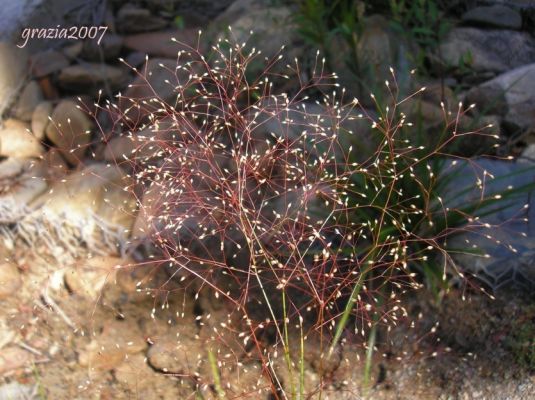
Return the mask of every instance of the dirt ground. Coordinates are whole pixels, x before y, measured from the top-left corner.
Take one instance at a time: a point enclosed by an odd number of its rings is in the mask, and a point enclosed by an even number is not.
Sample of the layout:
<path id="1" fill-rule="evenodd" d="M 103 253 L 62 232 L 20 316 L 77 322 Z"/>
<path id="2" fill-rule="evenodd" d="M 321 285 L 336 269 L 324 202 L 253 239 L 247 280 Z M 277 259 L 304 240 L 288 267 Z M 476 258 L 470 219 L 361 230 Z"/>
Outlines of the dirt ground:
<path id="1" fill-rule="evenodd" d="M 218 399 L 212 365 L 208 360 L 211 354 L 217 359 L 221 384 L 226 398 L 272 399 L 269 381 L 261 374 L 261 366 L 244 348 L 241 337 L 232 329 L 233 310 L 223 302 L 203 294 L 198 299 L 148 265 L 117 271 L 113 269 L 121 260 L 105 257 L 64 265 L 31 256 L 21 250 L 18 261 L 21 284 L 17 291 L 3 301 L 0 310 L 0 399 Z M 361 343 L 347 344 L 334 364 L 329 366 L 321 399 L 535 399 L 535 376 L 532 359 L 524 356 L 532 351 L 535 321 L 535 305 L 527 295 L 511 291 L 500 294 L 495 301 L 481 294 L 469 294 L 458 288 L 441 301 L 440 307 L 425 293 L 413 294 L 404 304 L 411 316 L 389 332 L 385 329 L 379 331 L 373 367 L 372 387 L 365 390 L 362 385 L 364 351 Z M 314 340 L 306 342 L 305 391 L 320 382 Z M 283 380 L 289 381 L 280 362 L 276 358 L 274 364 Z M 313 391 L 307 398 L 320 399 Z"/>

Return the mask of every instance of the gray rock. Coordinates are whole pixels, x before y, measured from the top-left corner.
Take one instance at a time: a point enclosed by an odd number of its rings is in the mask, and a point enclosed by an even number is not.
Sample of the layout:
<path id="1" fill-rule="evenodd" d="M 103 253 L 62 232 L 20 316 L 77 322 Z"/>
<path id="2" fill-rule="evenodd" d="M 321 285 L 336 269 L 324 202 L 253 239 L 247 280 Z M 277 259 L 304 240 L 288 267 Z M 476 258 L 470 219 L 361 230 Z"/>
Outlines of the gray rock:
<path id="1" fill-rule="evenodd" d="M 135 51 L 133 52 L 129 53 L 125 60 L 128 65 L 134 68 L 135 68 L 139 67 L 143 62 L 144 64 L 147 55 L 141 52 Z"/>
<path id="2" fill-rule="evenodd" d="M 464 270 L 476 275 L 488 283 L 494 289 L 510 283 L 519 284 L 528 287 L 535 285 L 535 187 L 527 187 L 535 184 L 535 163 L 528 160 L 520 160 L 516 162 L 510 162 L 481 158 L 482 159 L 460 162 L 453 166 L 451 161 L 448 162 L 443 174 L 454 174 L 454 177 L 444 190 L 443 197 L 445 206 L 451 208 L 462 207 L 477 201 L 481 195 L 481 189 L 476 188 L 477 177 L 483 181 L 485 199 L 497 195 L 503 196 L 501 200 L 480 211 L 493 210 L 492 214 L 482 216 L 479 221 L 472 223 L 472 228 L 449 240 L 448 247 L 459 249 L 479 250 L 481 255 L 455 254 L 453 258 Z M 526 187 L 524 192 L 514 193 L 514 188 Z"/>
<path id="3" fill-rule="evenodd" d="M 0 40 L 9 40 L 13 39 L 14 35 L 25 22 L 29 15 L 33 13 L 35 9 L 43 0 L 20 0 L 22 1 L 6 2 L 2 3 L 2 7 L 0 7 L 0 18 L 3 22 L 0 31 Z"/>
<path id="4" fill-rule="evenodd" d="M 61 52 L 53 50 L 49 50 L 33 54 L 30 61 L 32 74 L 35 78 L 39 78 L 59 71 L 69 65 L 69 61 Z"/>
<path id="5" fill-rule="evenodd" d="M 95 39 L 89 39 L 84 42 L 83 45 L 80 56 L 85 59 L 91 61 L 114 61 L 118 58 L 123 45 L 123 39 L 121 36 L 111 33 L 107 33 L 102 39 L 99 45 Z"/>
<path id="6" fill-rule="evenodd" d="M 139 8 L 130 4 L 125 4 L 118 12 L 116 22 L 118 31 L 125 33 L 129 33 L 153 31 L 165 28 L 167 25 L 167 21 L 159 17 L 152 15 L 149 9 Z"/>
<path id="7" fill-rule="evenodd" d="M 160 120 L 157 124 L 151 125 L 138 132 L 112 138 L 106 145 L 103 150 L 103 160 L 120 164 L 126 160 L 130 160 L 134 159 L 146 162 L 150 159 L 154 160 L 163 157 L 157 155 L 163 148 L 157 143 L 175 140 L 177 125 L 171 118 Z"/>
<path id="8" fill-rule="evenodd" d="M 359 110 L 341 113 L 342 118 L 336 118 L 336 112 L 315 103 L 304 103 L 291 107 L 288 111 L 284 111 L 272 101 L 267 100 L 260 105 L 262 112 L 254 118 L 254 112 L 250 113 L 249 118 L 255 122 L 252 134 L 255 139 L 262 142 L 273 135 L 294 141 L 299 139 L 305 127 L 317 125 L 318 132 L 324 132 L 326 137 L 330 137 L 337 131 L 340 147 L 332 150 L 339 159 L 343 160 L 343 150 L 352 145 L 356 148 L 358 154 L 365 159 L 373 153 L 374 138 L 370 120 L 362 116 Z M 323 149 L 322 144 L 314 144 L 318 148 Z M 370 115 L 375 116 L 373 111 L 367 110 Z M 339 127 L 336 131 L 332 128 Z"/>
<path id="9" fill-rule="evenodd" d="M 193 26 L 206 26 L 207 23 L 215 18 L 231 5 L 235 0 L 217 0 L 219 1 L 207 0 L 184 1 L 182 0 L 147 0 L 145 2 L 148 8 L 155 12 L 161 11 L 163 9 L 173 7 L 175 14 L 183 17 L 185 25 L 188 27 Z"/>
<path id="10" fill-rule="evenodd" d="M 83 42 L 78 41 L 67 46 L 63 47 L 62 52 L 70 61 L 74 60 L 78 57 L 79 57 L 82 51 L 84 46 Z"/>
<path id="11" fill-rule="evenodd" d="M 125 36 L 124 41 L 124 45 L 127 49 L 142 53 L 144 61 L 144 54 L 156 57 L 169 58 L 176 58 L 178 51 L 188 49 L 173 40 L 173 38 L 180 42 L 195 48 L 197 45 L 199 37 L 198 33 L 198 29 L 184 29 L 182 30 L 170 30 L 162 32 L 151 32 Z M 201 40 L 200 44 L 202 50 L 202 44 L 205 40 Z"/>
<path id="12" fill-rule="evenodd" d="M 216 40 L 220 38 L 229 38 L 233 44 L 247 42 L 249 48 L 255 48 L 262 51 L 264 57 L 272 57 L 278 53 L 283 45 L 288 49 L 285 53 L 289 60 L 293 60 L 294 56 L 300 58 L 302 51 L 299 46 L 300 38 L 292 21 L 292 10 L 286 6 L 273 7 L 269 1 L 255 0 L 237 0 L 213 21 L 208 29 L 209 35 L 213 35 Z M 232 32 L 227 31 L 230 25 Z"/>
<path id="13" fill-rule="evenodd" d="M 34 80 L 28 82 L 22 91 L 13 110 L 13 114 L 16 118 L 26 122 L 30 121 L 32 117 L 32 114 L 36 106 L 42 101 L 43 97 L 41 90 L 39 86 Z"/>
<path id="14" fill-rule="evenodd" d="M 478 3 L 491 6 L 494 5 L 501 5 L 509 7 L 514 9 L 523 11 L 533 9 L 535 9 L 535 3 L 531 0 L 479 0 Z"/>
<path id="15" fill-rule="evenodd" d="M 526 159 L 534 163 L 535 163 L 535 143 L 532 143 L 526 147 L 522 153 L 522 158 L 525 159 Z"/>
<path id="16" fill-rule="evenodd" d="M 478 72 L 490 71 L 499 73 L 531 63 L 535 60 L 535 39 L 530 35 L 526 33 L 507 30 L 484 30 L 464 27 L 453 29 L 440 47 L 440 52 L 444 61 L 451 66 L 458 66 L 461 60 L 471 59 L 469 66 Z"/>
<path id="17" fill-rule="evenodd" d="M 147 77 L 137 76 L 119 100 L 119 106 L 124 113 L 126 118 L 135 121 L 146 116 L 161 106 L 148 103 L 140 104 L 140 108 L 132 107 L 134 103 L 153 98 L 157 94 L 160 100 L 166 102 L 172 102 L 172 100 L 177 94 L 174 88 L 179 82 L 183 84 L 188 80 L 189 73 L 182 70 L 176 70 L 177 66 L 176 60 L 172 59 L 155 58 L 149 60 L 148 63 L 139 68 L 142 71 L 147 72 Z"/>
<path id="18" fill-rule="evenodd" d="M 495 5 L 493 6 L 485 6 L 473 8 L 462 15 L 462 21 L 468 23 L 507 29 L 520 29 L 522 25 L 522 18 L 519 12 L 511 8 L 500 5 Z"/>
<path id="19" fill-rule="evenodd" d="M 34 52 L 50 48 L 52 41 L 54 45 L 72 42 L 72 39 L 55 39 L 51 40 L 31 38 L 26 43 L 22 37 L 23 28 L 39 28 L 44 27 L 48 28 L 76 26 L 93 25 L 105 25 L 94 19 L 98 14 L 98 7 L 103 3 L 97 0 L 18 0 L 16 1 L 3 1 L 0 8 L 0 20 L 3 21 L 0 31 L 0 36 L 1 40 L 10 40 L 20 46 L 24 45 L 30 52 Z"/>
<path id="20" fill-rule="evenodd" d="M 120 68 L 100 63 L 84 63 L 66 67 L 62 69 L 58 78 L 59 85 L 63 88 L 77 93 L 84 92 L 93 94 L 107 85 L 110 90 L 115 91 L 125 84 L 125 72 Z"/>
<path id="21" fill-rule="evenodd" d="M 527 129 L 535 129 L 535 64 L 530 64 L 499 75 L 499 76 L 481 85 L 470 90 L 467 94 L 467 100 L 471 103 L 476 103 L 479 109 L 497 114 L 503 116 L 506 123 L 514 129 L 526 130 Z"/>
<path id="22" fill-rule="evenodd" d="M 25 78 L 28 72 L 27 65 L 27 56 L 25 51 L 17 48 L 9 43 L 0 42 L 0 115 L 12 104 L 15 99 L 17 94 L 22 87 Z"/>

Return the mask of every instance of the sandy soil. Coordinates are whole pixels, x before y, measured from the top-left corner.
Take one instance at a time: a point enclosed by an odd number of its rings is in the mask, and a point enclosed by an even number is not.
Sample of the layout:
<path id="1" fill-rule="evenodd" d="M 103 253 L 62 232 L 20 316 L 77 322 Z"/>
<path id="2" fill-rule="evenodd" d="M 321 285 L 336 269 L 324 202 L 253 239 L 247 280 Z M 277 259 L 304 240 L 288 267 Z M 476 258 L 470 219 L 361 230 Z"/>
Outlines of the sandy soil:
<path id="1" fill-rule="evenodd" d="M 21 252 L 18 261 L 22 284 L 16 292 L 3 301 L 0 311 L 0 388 L 0 400 L 7 389 L 15 387 L 30 394 L 25 398 L 49 399 L 217 399 L 213 369 L 208 361 L 210 352 L 218 361 L 220 379 L 226 398 L 272 399 L 269 382 L 250 348 L 245 348 L 233 327 L 235 321 L 232 308 L 203 291 L 198 299 L 149 265 L 115 273 L 117 259 L 101 258 L 65 265 L 28 256 Z M 307 399 L 320 399 L 313 387 L 322 382 L 325 388 L 322 399 L 407 399 L 535 399 L 535 373 L 523 364 L 522 353 L 529 350 L 517 332 L 535 321 L 535 307 L 525 295 L 512 292 L 503 293 L 494 301 L 484 295 L 465 293 L 459 289 L 442 299 L 440 306 L 426 293 L 413 294 L 404 304 L 412 317 L 388 332 L 385 328 L 379 331 L 371 388 L 362 388 L 364 349 L 358 340 L 346 345 L 337 359 L 322 369 L 327 371 L 322 381 L 318 372 L 317 343 L 312 339 L 305 342 Z M 273 364 L 288 387 L 289 379 L 280 358 Z M 272 344 L 267 341 L 266 348 L 274 354 Z M 143 288 L 159 288 L 157 292 Z"/>

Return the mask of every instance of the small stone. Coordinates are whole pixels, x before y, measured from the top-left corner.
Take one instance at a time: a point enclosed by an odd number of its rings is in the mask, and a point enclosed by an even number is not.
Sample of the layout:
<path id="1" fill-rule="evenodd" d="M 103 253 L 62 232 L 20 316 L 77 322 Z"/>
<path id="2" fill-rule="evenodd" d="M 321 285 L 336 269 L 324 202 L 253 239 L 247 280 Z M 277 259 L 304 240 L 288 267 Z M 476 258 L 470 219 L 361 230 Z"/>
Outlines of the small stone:
<path id="1" fill-rule="evenodd" d="M 45 136 L 46 127 L 48 126 L 49 122 L 49 117 L 51 116 L 53 109 L 52 103 L 48 101 L 43 101 L 37 105 L 33 111 L 31 119 L 31 130 L 33 134 L 37 139 L 42 140 Z"/>
<path id="2" fill-rule="evenodd" d="M 125 158 L 128 159 L 132 158 L 137 147 L 143 144 L 143 143 L 130 136 L 122 136 L 111 139 L 104 149 L 103 155 L 104 161 L 113 161 L 122 162 Z"/>
<path id="3" fill-rule="evenodd" d="M 69 100 L 62 100 L 56 107 L 53 112 L 51 117 L 53 122 L 49 123 L 46 129 L 46 135 L 54 145 L 56 145 L 61 153 L 70 164 L 74 165 L 78 165 L 86 151 L 86 147 L 90 140 L 90 131 L 93 126 L 92 122 L 84 112 L 77 108 L 77 104 Z"/>
<path id="4" fill-rule="evenodd" d="M 94 300 L 98 298 L 102 293 L 107 283 L 113 283 L 115 278 L 115 273 L 120 267 L 131 263 L 131 260 L 123 259 L 115 257 L 102 256 L 98 256 L 85 260 L 78 261 L 73 267 L 66 270 L 64 275 L 65 283 L 71 292 L 84 297 Z"/>
<path id="5" fill-rule="evenodd" d="M 535 114 L 533 111 L 535 108 L 535 63 L 514 69 L 502 74 L 491 80 L 471 89 L 467 94 L 467 100 L 471 103 L 475 103 L 478 108 L 486 112 L 490 112 L 504 117 L 504 122 L 509 125 L 511 130 L 515 130 L 522 131 L 535 129 Z"/>
<path id="6" fill-rule="evenodd" d="M 23 385 L 16 381 L 11 382 L 0 386 L 0 399 L 19 400 L 24 400 L 33 398 L 34 386 L 32 385 Z"/>
<path id="7" fill-rule="evenodd" d="M 53 73 L 59 71 L 69 65 L 69 61 L 61 52 L 53 50 L 47 50 L 49 51 L 40 52 L 32 56 L 30 60 L 31 66 L 32 75 L 36 78 L 40 78 Z"/>
<path id="8" fill-rule="evenodd" d="M 50 77 L 51 76 L 47 76 L 40 78 L 37 80 L 40 86 L 42 92 L 46 100 L 55 100 L 59 98 L 59 93 L 57 88 L 55 84 Z"/>
<path id="9" fill-rule="evenodd" d="M 31 355 L 27 351 L 17 347 L 8 347 L 1 350 L 0 355 L 0 375 L 4 374 L 4 373 L 22 368 L 28 365 L 32 359 Z"/>
<path id="10" fill-rule="evenodd" d="M 0 299 L 5 299 L 11 296 L 18 291 L 22 284 L 21 276 L 17 267 L 15 264 L 7 262 L 0 264 Z M 2 369 L 0 360 L 0 370 Z"/>
<path id="11" fill-rule="evenodd" d="M 68 59 L 72 61 L 79 57 L 81 53 L 84 46 L 83 42 L 79 41 L 76 42 L 63 48 L 63 53 Z"/>
<path id="12" fill-rule="evenodd" d="M 84 63 L 66 67 L 62 69 L 58 78 L 59 85 L 63 88 L 78 93 L 87 91 L 95 94 L 104 85 L 109 85 L 111 90 L 118 90 L 124 83 L 125 74 L 122 69 L 105 64 L 99 63 Z"/>
<path id="13" fill-rule="evenodd" d="M 503 5 L 496 4 L 491 6 L 484 6 L 473 8 L 462 15 L 462 21 L 470 24 L 509 29 L 520 29 L 522 26 L 522 18 L 519 12 Z"/>
<path id="14" fill-rule="evenodd" d="M 165 59 L 155 58 L 149 60 L 147 64 L 141 67 L 143 71 L 147 71 L 147 78 L 138 77 L 133 81 L 119 101 L 120 110 L 125 113 L 125 118 L 135 121 L 142 119 L 160 107 L 158 104 L 140 104 L 140 107 L 132 107 L 132 105 L 148 98 L 153 98 L 155 92 L 163 102 L 170 102 L 177 94 L 174 88 L 177 82 L 177 73 L 180 81 L 180 79 L 187 79 L 187 76 L 181 76 L 179 71 L 175 71 L 176 67 L 176 59 Z"/>
<path id="15" fill-rule="evenodd" d="M 508 30 L 487 30 L 468 27 L 459 27 L 451 30 L 440 46 L 440 52 L 443 60 L 448 66 L 457 67 L 462 61 L 476 72 L 492 72 L 499 73 L 531 63 L 535 58 L 535 39 L 527 33 Z"/>
<path id="16" fill-rule="evenodd" d="M 171 373 L 192 375 L 196 372 L 197 368 L 207 356 L 205 350 L 199 341 L 192 337 L 180 335 L 181 336 L 175 339 L 164 337 L 160 340 L 156 341 L 149 349 L 147 353 L 148 363 L 155 369 L 167 373 Z"/>
<path id="17" fill-rule="evenodd" d="M 102 372 L 112 370 L 118 367 L 131 355 L 137 354 L 144 351 L 147 345 L 140 330 L 134 327 L 132 324 L 128 325 L 122 322 L 113 320 L 115 321 L 107 321 L 101 334 L 92 340 L 81 353 L 79 357 L 79 361 L 80 365 L 89 367 L 93 372 Z"/>
<path id="18" fill-rule="evenodd" d="M 527 159 L 530 160 L 535 163 L 535 143 L 531 143 L 525 148 L 522 154 L 522 157 Z"/>
<path id="19" fill-rule="evenodd" d="M 175 38 L 179 42 L 192 46 L 195 46 L 198 38 L 198 30 L 190 29 L 177 31 L 144 33 L 126 36 L 124 40 L 124 46 L 131 50 L 157 57 L 170 58 L 174 58 L 177 56 L 177 52 L 186 48 L 171 39 Z"/>
<path id="20" fill-rule="evenodd" d="M 27 214 L 28 204 L 45 191 L 47 187 L 44 177 L 45 172 L 42 163 L 32 160 L 12 158 L 0 162 L 0 184 L 1 192 L 0 201 L 1 219 L 2 223 L 10 223 L 18 221 Z"/>
<path id="21" fill-rule="evenodd" d="M 2 156 L 18 158 L 35 158 L 40 156 L 43 152 L 43 148 L 37 138 L 31 134 L 29 124 L 13 119 L 9 119 L 4 122 L 4 126 L 0 130 L 0 155 Z"/>
<path id="22" fill-rule="evenodd" d="M 418 98 L 409 99 L 400 106 L 400 110 L 412 118 L 421 118 L 423 123 L 427 127 L 434 126 L 445 122 L 443 110 L 438 103 L 428 101 Z"/>
<path id="23" fill-rule="evenodd" d="M 237 44 L 247 40 L 248 45 L 262 51 L 262 57 L 273 57 L 279 52 L 282 44 L 286 45 L 288 51 L 284 54 L 289 60 L 295 57 L 301 58 L 304 49 L 300 44 L 300 36 L 297 32 L 296 25 L 292 18 L 293 12 L 289 6 L 280 4 L 276 6 L 264 1 L 236 0 L 210 23 L 207 30 L 207 36 L 214 39 L 231 37 Z M 228 26 L 232 27 L 232 34 L 229 35 Z M 249 33 L 254 30 L 254 36 Z"/>
<path id="24" fill-rule="evenodd" d="M 131 67 L 136 68 L 140 66 L 141 64 L 145 62 L 146 56 L 144 53 L 136 51 L 129 53 L 128 55 L 125 59 L 126 63 Z"/>
<path id="25" fill-rule="evenodd" d="M 167 118 L 138 132 L 125 136 L 121 136 L 115 137 L 109 141 L 104 150 L 103 155 L 104 160 L 110 162 L 115 162 L 120 163 L 126 160 L 137 159 L 147 159 L 156 157 L 161 148 L 157 143 L 160 141 L 167 141 L 175 139 L 173 136 L 176 130 L 176 124 L 171 118 Z"/>
<path id="26" fill-rule="evenodd" d="M 35 108 L 42 100 L 43 96 L 39 85 L 34 81 L 30 81 L 24 88 L 14 108 L 13 113 L 14 117 L 20 120 L 27 122 L 31 120 L 33 112 Z"/>
<path id="27" fill-rule="evenodd" d="M 111 33 L 107 33 L 101 40 L 99 45 L 95 39 L 87 39 L 83 44 L 83 48 L 80 56 L 86 60 L 98 62 L 105 61 L 114 61 L 119 57 L 123 44 L 123 39 L 121 36 Z"/>
<path id="28" fill-rule="evenodd" d="M 120 32 L 130 33 L 137 32 L 154 31 L 167 27 L 167 21 L 159 17 L 152 15 L 149 9 L 139 8 L 130 4 L 126 4 L 118 11 L 116 20 L 117 28 Z"/>
<path id="29" fill-rule="evenodd" d="M 184 0 L 145 0 L 146 7 L 155 12 L 162 12 L 167 9 L 172 4 L 174 7 L 172 15 L 179 15 L 183 17 L 186 26 L 206 26 L 209 21 L 212 20 L 226 10 L 234 3 L 241 3 L 247 12 L 249 8 L 256 7 L 258 3 L 265 4 L 266 0 L 247 0 L 243 1 L 227 0 L 220 0 L 216 1 L 210 0 L 182 1 Z"/>
<path id="30" fill-rule="evenodd" d="M 65 160 L 57 149 L 51 148 L 45 154 L 43 158 L 44 164 L 46 167 L 46 179 L 51 183 L 57 182 L 60 179 L 64 178 L 67 174 L 69 169 L 67 164 Z"/>
<path id="31" fill-rule="evenodd" d="M 89 368 L 91 372 L 103 372 L 112 370 L 121 364 L 122 364 L 126 356 L 124 349 L 118 348 L 111 343 L 107 346 L 103 346 L 98 341 L 94 340 L 79 354 L 79 362 L 81 366 Z"/>
<path id="32" fill-rule="evenodd" d="M 26 52 L 7 42 L 0 42 L 0 115 L 3 114 L 7 107 L 11 105 L 15 98 L 18 92 L 21 88 L 27 73 L 27 59 Z"/>

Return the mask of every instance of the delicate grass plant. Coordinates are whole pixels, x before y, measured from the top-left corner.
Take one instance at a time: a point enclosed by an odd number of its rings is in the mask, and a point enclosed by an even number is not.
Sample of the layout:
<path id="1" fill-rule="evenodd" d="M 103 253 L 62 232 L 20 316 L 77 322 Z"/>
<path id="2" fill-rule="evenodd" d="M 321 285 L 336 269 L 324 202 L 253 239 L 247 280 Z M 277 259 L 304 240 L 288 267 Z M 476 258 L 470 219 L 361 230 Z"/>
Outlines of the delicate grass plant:
<path id="1" fill-rule="evenodd" d="M 484 215 L 499 199 L 485 197 L 483 184 L 480 200 L 451 209 L 439 194 L 452 178 L 444 168 L 446 161 L 463 158 L 449 152 L 454 144 L 469 135 L 488 135 L 484 129 L 458 133 L 459 118 L 470 109 L 461 104 L 453 112 L 443 107 L 446 128 L 431 143 L 416 136 L 412 124 L 398 108 L 421 91 L 402 99 L 397 98 L 395 73 L 387 84 L 392 99 L 386 104 L 376 104 L 377 116 L 361 106 L 357 99 L 348 99 L 318 56 L 307 81 L 296 62 L 287 66 L 288 74 L 283 76 L 272 67 L 283 58 L 281 54 L 265 61 L 266 69 L 252 80 L 247 73 L 248 65 L 262 59 L 261 52 L 242 44 L 220 41 L 206 58 L 197 47 L 180 44 L 175 69 L 160 65 L 172 78 L 164 82 L 174 95 L 164 100 L 151 84 L 148 64 L 136 71 L 146 89 L 144 98 L 119 95 L 117 105 L 111 102 L 97 107 L 96 119 L 105 115 L 114 122 L 115 133 L 133 144 L 130 151 L 116 155 L 116 162 L 128 171 L 135 184 L 124 189 L 138 193 L 140 213 L 134 232 L 136 245 L 143 241 L 152 245 L 151 257 L 157 258 L 173 278 L 198 293 L 207 286 L 217 299 L 233 304 L 225 327 L 242 343 L 241 355 L 260 361 L 274 399 L 306 399 L 313 393 L 322 393 L 332 383 L 333 359 L 342 352 L 347 332 L 370 335 L 364 381 L 369 381 L 377 326 L 394 324 L 408 315 L 400 303 L 400 294 L 428 283 L 435 287 L 444 286 L 449 274 L 458 273 L 446 240 L 457 233 L 482 228 L 477 216 Z M 226 399 L 224 375 L 220 369 L 231 353 L 208 351 L 215 396 Z M 317 356 L 313 363 L 321 381 L 312 389 L 306 383 L 307 344 L 312 339 Z M 366 152 L 362 132 L 347 128 L 355 121 L 367 121 L 375 137 L 375 151 Z M 277 93 L 273 78 L 294 80 L 298 89 L 291 93 Z"/>

